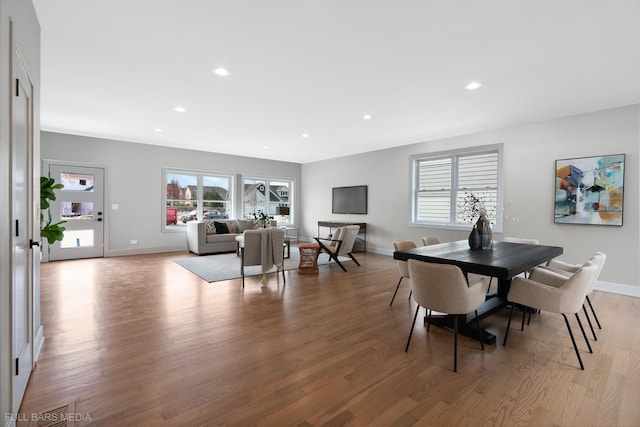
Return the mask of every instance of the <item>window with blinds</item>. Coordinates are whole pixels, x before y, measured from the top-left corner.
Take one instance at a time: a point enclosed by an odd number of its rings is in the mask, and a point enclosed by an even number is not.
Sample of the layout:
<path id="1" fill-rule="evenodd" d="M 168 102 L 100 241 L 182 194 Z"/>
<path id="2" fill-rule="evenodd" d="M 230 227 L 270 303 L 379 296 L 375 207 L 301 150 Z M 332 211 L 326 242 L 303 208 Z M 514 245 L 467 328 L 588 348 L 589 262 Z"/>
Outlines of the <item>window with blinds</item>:
<path id="1" fill-rule="evenodd" d="M 414 196 L 413 223 L 419 224 L 447 226 L 466 225 L 470 223 L 470 219 L 463 216 L 465 199 L 472 194 L 483 201 L 489 218 L 493 224 L 502 224 L 498 214 L 501 195 L 501 146 L 492 146 L 476 148 L 468 151 L 460 150 L 453 152 L 419 156 L 414 156 Z"/>

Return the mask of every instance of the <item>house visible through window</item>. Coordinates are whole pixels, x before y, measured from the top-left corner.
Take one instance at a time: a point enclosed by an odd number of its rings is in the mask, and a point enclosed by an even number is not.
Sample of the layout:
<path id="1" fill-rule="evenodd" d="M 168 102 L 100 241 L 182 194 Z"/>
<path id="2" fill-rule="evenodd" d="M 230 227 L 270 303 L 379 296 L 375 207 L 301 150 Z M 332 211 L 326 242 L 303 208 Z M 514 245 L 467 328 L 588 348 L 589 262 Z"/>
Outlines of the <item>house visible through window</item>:
<path id="1" fill-rule="evenodd" d="M 232 217 L 232 176 L 165 170 L 164 172 L 166 193 L 164 202 L 165 208 L 164 212 L 166 229 L 183 229 L 188 221 L 202 219 L 219 219 Z"/>
<path id="2" fill-rule="evenodd" d="M 291 197 L 293 189 L 293 181 L 287 180 L 273 180 L 261 178 L 253 178 L 245 177 L 243 183 L 243 213 L 245 217 L 249 218 L 258 213 L 261 212 L 273 217 L 280 226 L 293 223 L 293 206 Z"/>
<path id="3" fill-rule="evenodd" d="M 412 224 L 451 228 L 461 228 L 466 227 L 477 219 L 469 218 L 465 215 L 465 202 L 472 194 L 483 201 L 488 216 L 497 231 L 502 231 L 502 144 L 490 146 L 476 147 L 470 149 L 413 156 L 413 192 Z"/>

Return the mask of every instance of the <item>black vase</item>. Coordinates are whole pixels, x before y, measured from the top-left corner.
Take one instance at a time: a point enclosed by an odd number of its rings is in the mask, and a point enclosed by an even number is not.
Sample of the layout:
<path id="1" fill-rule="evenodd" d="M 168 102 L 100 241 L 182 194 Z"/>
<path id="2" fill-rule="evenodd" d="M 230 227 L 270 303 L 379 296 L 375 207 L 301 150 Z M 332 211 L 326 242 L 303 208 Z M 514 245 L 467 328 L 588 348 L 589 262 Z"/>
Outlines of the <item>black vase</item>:
<path id="1" fill-rule="evenodd" d="M 482 241 L 480 233 L 476 225 L 475 224 L 470 234 L 468 239 L 469 245 L 471 249 L 480 249 L 482 245 Z"/>
<path id="2" fill-rule="evenodd" d="M 480 216 L 476 223 L 475 227 L 478 231 L 480 238 L 480 244 L 479 248 L 486 250 L 491 250 L 493 245 L 492 242 L 492 231 L 489 219 L 484 216 Z"/>

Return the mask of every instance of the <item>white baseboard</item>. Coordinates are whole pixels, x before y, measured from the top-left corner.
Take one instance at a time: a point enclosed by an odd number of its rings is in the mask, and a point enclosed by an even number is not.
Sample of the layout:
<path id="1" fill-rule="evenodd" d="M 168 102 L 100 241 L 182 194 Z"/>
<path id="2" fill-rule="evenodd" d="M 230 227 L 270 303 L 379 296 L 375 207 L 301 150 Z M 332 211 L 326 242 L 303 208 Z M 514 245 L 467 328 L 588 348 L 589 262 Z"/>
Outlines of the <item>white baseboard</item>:
<path id="1" fill-rule="evenodd" d="M 383 248 L 379 248 L 367 246 L 367 252 L 370 252 L 383 255 L 389 256 L 393 256 L 394 251 L 391 249 Z"/>
<path id="2" fill-rule="evenodd" d="M 115 257 L 119 256 L 140 255 L 171 252 L 178 252 L 182 251 L 187 252 L 186 244 L 181 246 L 169 247 L 144 248 L 138 249 L 134 249 L 112 250 L 104 253 L 104 257 Z"/>
<path id="3" fill-rule="evenodd" d="M 640 298 L 640 286 L 638 286 L 608 282 L 597 281 L 594 290 L 629 296 Z"/>
<path id="4" fill-rule="evenodd" d="M 42 325 L 40 325 L 35 335 L 34 340 L 34 342 L 33 363 L 36 364 L 39 358 L 44 342 L 44 330 Z"/>

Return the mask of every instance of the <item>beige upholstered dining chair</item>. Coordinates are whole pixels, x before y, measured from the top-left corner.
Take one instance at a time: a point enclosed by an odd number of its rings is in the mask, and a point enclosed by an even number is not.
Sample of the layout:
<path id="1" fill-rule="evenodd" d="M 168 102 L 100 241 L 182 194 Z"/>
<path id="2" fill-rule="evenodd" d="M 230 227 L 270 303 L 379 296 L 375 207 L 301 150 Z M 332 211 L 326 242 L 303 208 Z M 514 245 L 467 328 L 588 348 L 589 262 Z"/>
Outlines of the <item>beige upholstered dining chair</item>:
<path id="1" fill-rule="evenodd" d="M 511 237 L 505 236 L 501 241 L 515 243 L 527 244 L 538 245 L 539 241 L 536 239 L 525 238 L 521 238 Z"/>
<path id="2" fill-rule="evenodd" d="M 439 238 L 435 236 L 425 236 L 427 237 L 422 237 L 422 241 L 424 246 L 434 245 L 436 244 L 440 244 L 441 242 Z"/>
<path id="3" fill-rule="evenodd" d="M 606 254 L 602 252 L 596 252 L 587 260 L 598 267 L 597 273 L 588 290 L 585 299 L 589 306 L 599 329 L 603 329 L 589 297 L 593 290 L 606 261 Z M 552 258 L 544 268 L 546 268 L 569 277 L 579 270 L 582 265 L 569 263 Z M 595 341 L 597 337 L 585 305 L 583 303 L 583 310 L 591 331 Z"/>
<path id="4" fill-rule="evenodd" d="M 565 321 L 581 369 L 585 369 L 568 319 L 566 314 L 574 314 L 590 353 L 592 350 L 579 317 L 578 313 L 583 304 L 589 288 L 597 273 L 598 267 L 591 263 L 587 262 L 570 277 L 542 268 L 534 268 L 529 278 L 515 277 L 512 281 L 507 298 L 512 304 L 503 343 L 506 346 L 514 305 L 519 304 L 549 312 L 561 314 Z"/>
<path id="5" fill-rule="evenodd" d="M 283 260 L 284 229 L 275 228 L 248 230 L 244 231 L 242 242 L 240 249 L 241 259 L 241 266 L 242 286 L 244 289 L 245 275 L 245 266 L 261 266 L 262 276 L 261 282 L 266 284 L 266 274 L 276 265 L 276 275 L 281 270 L 283 279 L 286 283 Z"/>
<path id="6" fill-rule="evenodd" d="M 389 305 L 391 306 L 393 303 L 403 278 L 411 279 L 410 278 L 407 261 L 396 260 L 397 265 L 400 275 L 400 277 L 391 300 Z M 418 247 L 413 241 L 409 240 L 403 240 L 401 241 L 394 241 L 393 243 L 394 251 L 402 251 Z M 409 298 L 411 298 L 411 294 L 410 292 Z"/>
<path id="7" fill-rule="evenodd" d="M 352 253 L 355 242 L 360 229 L 360 225 L 346 225 L 348 226 L 337 227 L 330 239 L 326 238 L 314 237 L 314 238 L 320 246 L 320 252 L 326 252 L 346 273 L 346 269 L 339 259 L 340 256 L 347 256 L 350 258 L 360 267 L 359 263 Z"/>
<path id="8" fill-rule="evenodd" d="M 417 304 L 416 310 L 411 327 L 405 350 L 407 353 L 415 323 L 420 307 L 454 316 L 454 364 L 453 371 L 457 373 L 457 353 L 458 315 L 475 312 L 481 347 L 484 351 L 484 345 L 478 316 L 477 309 L 485 300 L 485 288 L 486 284 L 484 280 L 469 285 L 461 269 L 455 265 L 430 263 L 413 259 L 408 259 L 408 266 L 413 297 Z"/>

